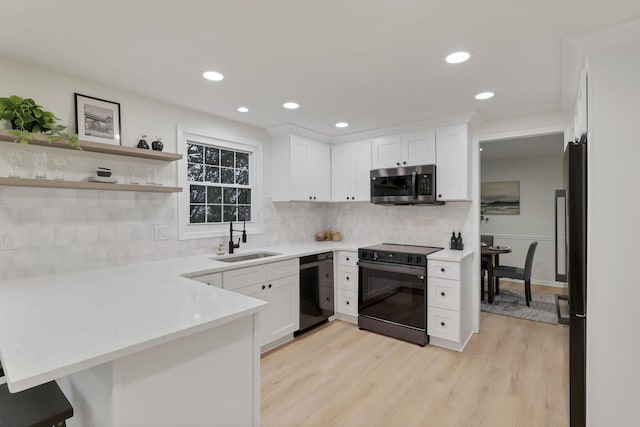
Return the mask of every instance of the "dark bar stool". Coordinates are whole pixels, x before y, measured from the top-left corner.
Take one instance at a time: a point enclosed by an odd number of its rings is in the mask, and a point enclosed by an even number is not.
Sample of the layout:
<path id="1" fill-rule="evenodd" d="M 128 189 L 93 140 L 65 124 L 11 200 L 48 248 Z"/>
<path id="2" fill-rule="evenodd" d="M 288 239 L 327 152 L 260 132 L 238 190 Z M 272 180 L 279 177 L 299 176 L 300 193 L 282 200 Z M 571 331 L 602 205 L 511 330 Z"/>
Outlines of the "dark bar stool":
<path id="1" fill-rule="evenodd" d="M 53 381 L 16 393 L 10 393 L 6 384 L 0 385 L 0 426 L 5 427 L 49 427 L 53 426 L 60 427 L 66 426 L 66 420 L 73 416 L 73 408 L 55 381 Z M 4 372 L 0 366 L 0 376 L 4 376 Z"/>

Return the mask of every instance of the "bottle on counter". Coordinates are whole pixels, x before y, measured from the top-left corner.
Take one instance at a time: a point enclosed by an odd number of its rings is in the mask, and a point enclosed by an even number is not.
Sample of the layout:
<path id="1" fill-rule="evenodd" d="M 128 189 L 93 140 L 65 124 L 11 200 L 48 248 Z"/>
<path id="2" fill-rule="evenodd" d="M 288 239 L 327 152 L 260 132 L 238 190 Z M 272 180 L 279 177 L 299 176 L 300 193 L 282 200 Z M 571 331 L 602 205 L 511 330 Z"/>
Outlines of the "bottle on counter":
<path id="1" fill-rule="evenodd" d="M 461 232 L 458 232 L 456 249 L 461 250 L 465 249 L 464 248 L 463 239 L 461 235 Z"/>
<path id="2" fill-rule="evenodd" d="M 452 235 L 450 241 L 450 249 L 456 249 L 457 247 L 457 239 L 455 235 L 455 232 L 452 232 Z"/>

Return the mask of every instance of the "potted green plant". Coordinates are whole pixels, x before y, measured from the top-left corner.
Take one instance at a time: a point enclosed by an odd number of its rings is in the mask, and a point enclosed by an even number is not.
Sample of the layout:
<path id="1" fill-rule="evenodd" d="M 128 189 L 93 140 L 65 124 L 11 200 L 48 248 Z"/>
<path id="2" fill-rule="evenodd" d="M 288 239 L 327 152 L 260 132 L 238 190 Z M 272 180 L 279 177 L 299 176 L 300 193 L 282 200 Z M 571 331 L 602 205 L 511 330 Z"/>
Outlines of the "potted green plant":
<path id="1" fill-rule="evenodd" d="M 77 134 L 69 134 L 65 132 L 66 127 L 57 123 L 58 119 L 55 115 L 36 103 L 33 99 L 13 95 L 7 98 L 5 97 L 0 97 L 0 118 L 9 121 L 12 127 L 11 134 L 16 137 L 15 142 L 23 144 L 28 144 L 32 139 L 32 133 L 41 133 L 49 136 L 49 143 L 62 139 L 67 139 L 72 148 L 81 149 Z"/>

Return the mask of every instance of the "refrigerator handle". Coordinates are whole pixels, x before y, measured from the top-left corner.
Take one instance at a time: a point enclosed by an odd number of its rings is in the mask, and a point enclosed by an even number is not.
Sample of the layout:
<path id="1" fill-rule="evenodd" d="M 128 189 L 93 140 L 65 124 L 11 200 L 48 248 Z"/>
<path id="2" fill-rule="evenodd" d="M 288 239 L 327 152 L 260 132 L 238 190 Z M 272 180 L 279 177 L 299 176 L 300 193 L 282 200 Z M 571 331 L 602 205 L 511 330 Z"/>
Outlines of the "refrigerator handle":
<path id="1" fill-rule="evenodd" d="M 563 190 L 555 190 L 555 264 L 555 280 L 559 282 L 567 282 L 567 217 L 566 190 L 562 189 Z"/>

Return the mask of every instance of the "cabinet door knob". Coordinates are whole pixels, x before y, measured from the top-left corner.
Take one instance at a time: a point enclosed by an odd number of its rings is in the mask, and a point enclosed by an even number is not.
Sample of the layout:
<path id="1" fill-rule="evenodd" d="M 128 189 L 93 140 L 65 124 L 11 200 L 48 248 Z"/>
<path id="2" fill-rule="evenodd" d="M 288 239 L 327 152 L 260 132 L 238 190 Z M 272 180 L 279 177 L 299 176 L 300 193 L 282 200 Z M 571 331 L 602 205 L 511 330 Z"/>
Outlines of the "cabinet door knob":
<path id="1" fill-rule="evenodd" d="M 351 303 L 348 301 L 346 301 L 346 304 L 348 305 Z"/>
<path id="2" fill-rule="evenodd" d="M 261 288 L 264 290 L 266 288 L 265 284 L 264 286 L 263 284 Z"/>
<path id="3" fill-rule="evenodd" d="M 269 283 L 268 288 L 272 288 L 272 284 L 270 284 Z"/>
<path id="4" fill-rule="evenodd" d="M 442 194 L 438 194 L 438 198 L 442 198 Z"/>
<path id="5" fill-rule="evenodd" d="M 445 296 L 445 292 L 441 292 L 441 296 Z"/>
<path id="6" fill-rule="evenodd" d="M 445 268 L 441 268 L 441 272 L 445 272 Z"/>
<path id="7" fill-rule="evenodd" d="M 402 162 L 404 166 L 405 165 L 408 163 L 405 161 Z"/>
<path id="8" fill-rule="evenodd" d="M 346 261 L 349 261 L 351 259 L 348 257 L 346 257 Z"/>
<path id="9" fill-rule="evenodd" d="M 396 166 L 400 166 L 400 162 L 395 163 L 398 165 Z"/>
<path id="10" fill-rule="evenodd" d="M 353 196 L 350 198 L 353 200 L 355 200 L 355 197 Z"/>
<path id="11" fill-rule="evenodd" d="M 316 196 L 313 196 L 313 200 L 316 200 Z"/>
<path id="12" fill-rule="evenodd" d="M 349 200 L 349 197 L 347 195 L 346 200 Z"/>
<path id="13" fill-rule="evenodd" d="M 312 196 L 309 196 L 309 200 L 312 200 L 313 199 Z"/>
<path id="14" fill-rule="evenodd" d="M 346 280 L 350 280 L 349 275 L 348 277 L 347 275 Z"/>
<path id="15" fill-rule="evenodd" d="M 445 322 L 440 322 L 440 324 L 443 328 L 445 326 Z"/>

